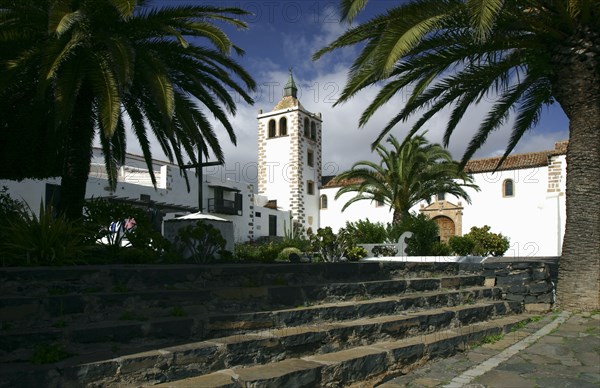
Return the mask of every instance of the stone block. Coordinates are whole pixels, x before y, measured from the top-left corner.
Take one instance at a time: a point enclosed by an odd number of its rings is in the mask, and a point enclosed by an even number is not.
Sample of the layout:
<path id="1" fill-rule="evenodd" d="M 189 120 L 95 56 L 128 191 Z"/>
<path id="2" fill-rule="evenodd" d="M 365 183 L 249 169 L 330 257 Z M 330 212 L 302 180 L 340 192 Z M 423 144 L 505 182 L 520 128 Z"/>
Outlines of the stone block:
<path id="1" fill-rule="evenodd" d="M 535 267 L 537 263 L 527 262 L 513 262 L 512 265 L 513 270 L 525 269 L 529 269 Z"/>
<path id="2" fill-rule="evenodd" d="M 338 386 L 344 386 L 350 383 L 366 379 L 384 372 L 388 368 L 387 357 L 387 352 L 383 350 L 374 348 L 360 347 L 337 352 L 313 356 L 305 358 L 305 360 L 319 363 L 324 365 L 321 371 L 321 384 L 325 386 L 334 384 Z"/>
<path id="3" fill-rule="evenodd" d="M 512 274 L 505 276 L 501 276 L 497 277 L 497 285 L 499 286 L 514 285 L 520 285 L 524 284 L 530 280 L 530 275 L 527 273 L 515 273 L 517 274 Z"/>
<path id="4" fill-rule="evenodd" d="M 237 377 L 237 383 L 245 387 L 259 388 L 268 387 L 308 387 L 320 385 L 320 374 L 323 367 L 321 363 L 298 359 L 290 359 L 274 363 L 246 368 L 237 368 L 233 370 Z"/>
<path id="5" fill-rule="evenodd" d="M 525 311 L 528 313 L 538 314 L 539 313 L 545 313 L 550 311 L 552 307 L 553 306 L 549 303 L 526 303 L 524 306 Z"/>
<path id="6" fill-rule="evenodd" d="M 363 283 L 364 288 L 367 293 L 371 295 L 379 295 L 400 294 L 405 292 L 407 287 L 407 282 L 403 280 L 390 280 L 388 281 L 379 281 L 369 282 Z"/>
<path id="7" fill-rule="evenodd" d="M 541 294 L 550 292 L 554 289 L 553 288 L 552 284 L 547 282 L 543 282 L 539 283 L 535 283 L 530 285 L 529 288 L 530 293 L 535 294 Z"/>
<path id="8" fill-rule="evenodd" d="M 441 279 L 429 278 L 423 279 L 412 279 L 408 280 L 407 289 L 413 291 L 431 291 L 440 289 Z"/>
<path id="9" fill-rule="evenodd" d="M 154 350 L 146 352 L 120 357 L 116 360 L 119 365 L 119 370 L 120 374 L 125 375 L 132 373 L 137 373 L 143 370 L 153 368 L 166 369 L 171 362 L 173 356 L 170 352 L 162 350 Z"/>
<path id="10" fill-rule="evenodd" d="M 268 288 L 268 297 L 269 303 L 274 305 L 293 306 L 304 303 L 304 297 L 302 293 L 302 289 L 297 286 L 283 286 L 279 287 L 272 287 Z"/>
<path id="11" fill-rule="evenodd" d="M 525 298 L 525 296 L 521 294 L 517 294 L 507 293 L 505 299 L 510 301 L 523 302 Z"/>
<path id="12" fill-rule="evenodd" d="M 194 325 L 195 323 L 193 318 L 173 318 L 173 319 L 169 319 L 150 322 L 143 328 L 147 330 L 147 335 L 159 338 L 181 338 L 186 339 L 192 337 Z M 199 328 L 201 333 L 201 328 Z"/>
<path id="13" fill-rule="evenodd" d="M 509 293 L 518 294 L 526 294 L 528 291 L 528 287 L 524 285 L 510 285 L 507 290 Z"/>
<path id="14" fill-rule="evenodd" d="M 493 277 L 485 277 L 484 284 L 485 287 L 495 287 L 496 283 L 496 278 L 495 276 Z"/>
<path id="15" fill-rule="evenodd" d="M 142 323 L 130 323 L 128 324 L 117 324 L 109 326 L 79 328 L 75 329 L 71 332 L 71 337 L 72 341 L 82 343 L 107 342 L 128 342 L 133 339 L 143 337 Z"/>
<path id="16" fill-rule="evenodd" d="M 484 262 L 483 265 L 484 270 L 508 270 L 510 265 L 510 263 L 502 262 Z"/>

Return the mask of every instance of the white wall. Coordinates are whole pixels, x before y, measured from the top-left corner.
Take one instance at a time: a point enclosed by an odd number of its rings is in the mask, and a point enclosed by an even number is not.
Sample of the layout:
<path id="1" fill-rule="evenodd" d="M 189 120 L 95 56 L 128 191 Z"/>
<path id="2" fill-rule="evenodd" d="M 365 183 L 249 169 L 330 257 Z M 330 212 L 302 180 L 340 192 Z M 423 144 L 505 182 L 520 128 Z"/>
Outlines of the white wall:
<path id="1" fill-rule="evenodd" d="M 340 228 L 345 226 L 347 221 L 356 221 L 362 219 L 367 219 L 373 222 L 380 222 L 387 223 L 392 221 L 393 214 L 387 206 L 382 206 L 378 207 L 375 202 L 366 200 L 357 202 L 351 205 L 342 213 L 342 208 L 348 200 L 355 196 L 355 193 L 345 193 L 339 199 L 335 200 L 335 196 L 339 188 L 323 188 L 319 191 L 321 195 L 325 194 L 328 198 L 328 209 L 321 209 L 320 214 L 321 227 L 330 226 L 335 233 Z"/>
<path id="2" fill-rule="evenodd" d="M 474 174 L 475 183 L 480 187 L 481 191 L 468 190 L 473 204 L 467 204 L 463 199 L 462 204 L 464 208 L 462 222 L 462 234 L 468 233 L 473 226 L 489 225 L 493 233 L 500 233 L 510 238 L 510 248 L 504 255 L 508 257 L 545 256 L 556 256 L 560 255 L 565 223 L 565 196 L 554 193 L 548 193 L 548 167 L 543 167 L 487 173 Z M 514 197 L 503 197 L 502 185 L 505 179 L 512 179 L 514 183 Z M 458 200 L 451 196 L 447 196 L 447 201 L 457 204 Z M 561 183 L 561 193 L 564 193 L 564 179 Z M 562 176 L 566 176 L 564 170 Z"/>
<path id="3" fill-rule="evenodd" d="M 185 178 L 181 175 L 178 167 L 165 163 L 161 165 L 160 161 L 155 161 L 155 170 L 160 171 L 161 179 L 157 189 L 151 186 L 136 183 L 134 177 L 129 177 L 130 182 L 119 181 L 115 190 L 111 192 L 108 187 L 108 181 L 100 174 L 93 172 L 88 179 L 85 198 L 114 196 L 122 198 L 139 199 L 142 194 L 149 195 L 152 201 L 198 208 L 198 180 L 193 171 L 189 171 L 188 175 L 190 186 L 189 193 L 186 187 Z M 213 176 L 203 176 L 203 194 L 204 212 L 208 211 L 208 198 L 214 198 L 214 189 L 208 185 L 219 185 L 239 190 L 242 195 L 242 216 L 216 214 L 214 215 L 233 221 L 235 242 L 247 241 L 255 230 L 253 218 L 255 208 L 253 186 L 249 184 L 232 181 Z M 40 202 L 45 200 L 46 183 L 60 185 L 60 177 L 44 180 L 37 180 L 27 179 L 19 182 L 6 180 L 0 180 L 0 187 L 7 186 L 10 196 L 27 202 L 33 211 L 37 214 Z M 278 236 L 284 236 L 283 221 L 289 219 L 289 213 L 276 210 L 263 208 L 266 216 L 266 226 L 261 233 L 268 235 L 268 214 L 278 215 Z M 140 168 L 138 157 L 132 159 L 128 158 L 127 164 L 131 163 Z M 232 199 L 231 194 L 225 193 L 225 199 Z M 146 177 L 142 177 L 144 182 L 148 181 Z"/>

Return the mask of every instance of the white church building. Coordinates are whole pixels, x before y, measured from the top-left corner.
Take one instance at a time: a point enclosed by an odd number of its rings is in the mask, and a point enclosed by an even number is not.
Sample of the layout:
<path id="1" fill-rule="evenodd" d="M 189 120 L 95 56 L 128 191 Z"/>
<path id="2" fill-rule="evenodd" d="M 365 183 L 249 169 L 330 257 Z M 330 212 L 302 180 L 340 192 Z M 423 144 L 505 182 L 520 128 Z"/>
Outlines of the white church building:
<path id="1" fill-rule="evenodd" d="M 129 154 L 119 172 L 117 188 L 110 192 L 100 149 L 94 149 L 92 164 L 86 191 L 86 198 L 103 197 L 159 210 L 165 219 L 200 211 L 232 221 L 236 243 L 265 237 L 284 236 L 294 222 L 308 231 L 327 226 L 337 230 L 349 221 L 368 219 L 373 222 L 389 222 L 393 219 L 390 209 L 377 202 L 359 201 L 342 212 L 342 206 L 354 195 L 349 193 L 334 199 L 343 182 L 337 182 L 333 176 L 322 176 L 322 146 L 323 116 L 304 109 L 297 97 L 297 89 L 291 73 L 282 98 L 270 112 L 258 111 L 258 185 L 224 179 L 215 174 L 202 174 L 199 179 L 190 171 L 189 190 L 179 166 L 154 159 L 152 168 L 157 179 L 157 188 L 153 186 L 143 157 Z M 560 256 L 565 223 L 566 141 L 557 143 L 554 150 L 508 156 L 501 168 L 494 172 L 499 158 L 476 159 L 469 162 L 466 167 L 481 191 L 470 190 L 471 205 L 441 193 L 429 202 L 417 205 L 411 211 L 424 213 L 438 222 L 442 242 L 451 236 L 467 234 L 471 227 L 489 225 L 493 231 L 509 237 L 511 246 L 505 256 Z M 55 199 L 61 178 L 44 180 L 0 181 L 0 187 L 7 186 L 11 197 L 25 200 L 32 209 L 37 209 L 40 202 Z"/>

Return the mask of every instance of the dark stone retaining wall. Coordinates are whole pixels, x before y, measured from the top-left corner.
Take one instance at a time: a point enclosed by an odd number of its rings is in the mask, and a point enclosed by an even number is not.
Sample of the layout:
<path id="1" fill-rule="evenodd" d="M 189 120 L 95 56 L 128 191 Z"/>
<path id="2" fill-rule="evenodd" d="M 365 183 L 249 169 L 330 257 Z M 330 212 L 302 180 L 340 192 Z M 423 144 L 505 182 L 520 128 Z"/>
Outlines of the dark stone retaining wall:
<path id="1" fill-rule="evenodd" d="M 552 281 L 551 270 L 551 264 L 539 261 L 524 261 L 510 262 L 499 261 L 495 262 L 488 262 L 483 264 L 483 275 L 488 279 L 495 279 L 495 285 L 503 290 L 503 299 L 524 303 L 527 310 L 549 310 L 554 301 L 555 287 L 555 282 Z"/>
<path id="2" fill-rule="evenodd" d="M 0 296 L 26 296 L 30 297 L 79 293 L 85 294 L 103 292 L 151 290 L 196 290 L 206 288 L 281 286 L 411 278 L 446 277 L 457 275 L 483 275 L 487 280 L 486 285 L 501 287 L 506 300 L 528 303 L 552 303 L 554 290 L 549 263 L 530 261 L 505 262 L 491 261 L 482 263 L 426 262 L 415 263 L 393 262 L 328 263 L 314 264 L 263 264 L 211 265 L 137 265 L 22 268 L 0 268 Z"/>

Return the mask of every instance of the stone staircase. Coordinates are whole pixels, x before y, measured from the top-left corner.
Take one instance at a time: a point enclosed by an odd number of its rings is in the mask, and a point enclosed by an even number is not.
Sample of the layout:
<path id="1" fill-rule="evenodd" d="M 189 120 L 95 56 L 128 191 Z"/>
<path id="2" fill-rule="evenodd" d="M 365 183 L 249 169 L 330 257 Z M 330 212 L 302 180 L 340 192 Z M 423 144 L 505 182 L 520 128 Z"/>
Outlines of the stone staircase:
<path id="1" fill-rule="evenodd" d="M 180 387 L 264 387 L 367 386 L 408 371 L 433 358 L 448 356 L 487 336 L 499 334 L 528 319 L 521 302 L 502 300 L 507 291 L 495 286 L 494 274 L 479 264 L 438 263 L 364 263 L 200 266 L 139 266 L 83 267 L 48 269 L 0 269 L 0 364 L 0 386 L 119 386 L 145 386 L 157 384 Z M 61 361 L 38 364 L 32 362 L 52 361 L 53 352 L 70 356 Z"/>

